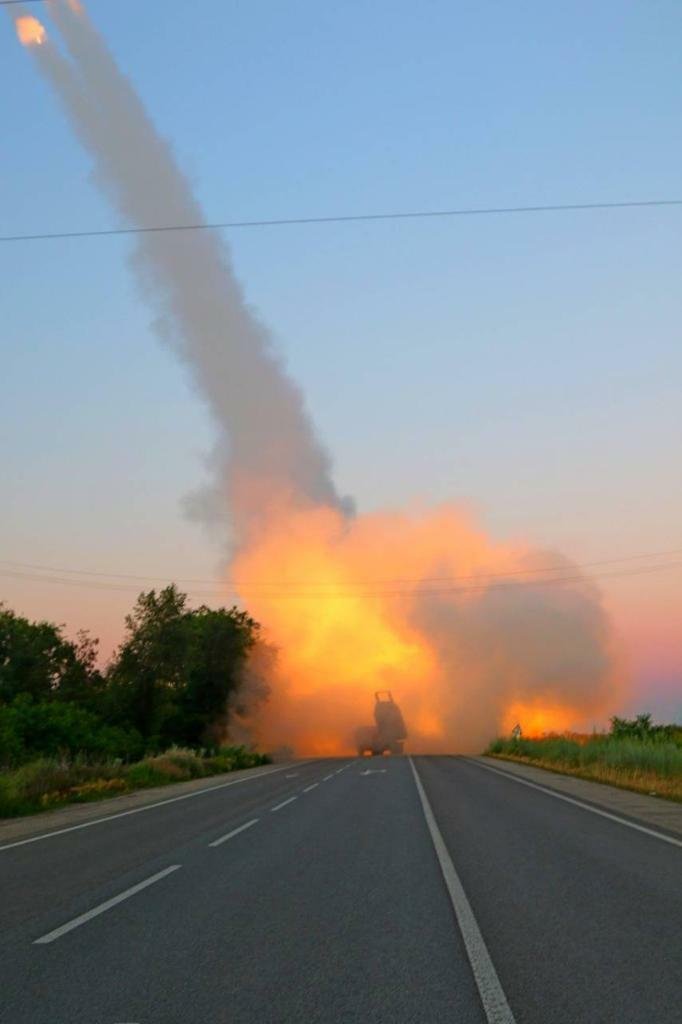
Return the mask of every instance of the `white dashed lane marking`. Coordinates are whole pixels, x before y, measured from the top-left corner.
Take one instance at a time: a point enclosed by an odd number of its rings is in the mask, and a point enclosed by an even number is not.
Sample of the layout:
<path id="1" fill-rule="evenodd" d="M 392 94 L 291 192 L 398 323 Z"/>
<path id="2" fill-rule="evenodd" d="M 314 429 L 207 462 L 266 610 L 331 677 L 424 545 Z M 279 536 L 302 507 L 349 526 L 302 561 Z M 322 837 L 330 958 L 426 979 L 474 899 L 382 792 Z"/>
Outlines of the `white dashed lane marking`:
<path id="1" fill-rule="evenodd" d="M 215 848 L 242 832 L 250 828 L 257 823 L 260 819 L 253 819 L 248 822 L 217 839 L 209 844 L 209 847 Z"/>
<path id="2" fill-rule="evenodd" d="M 275 812 L 278 811 L 289 804 L 296 800 L 298 798 L 295 796 L 293 796 L 271 808 L 271 812 Z"/>
<path id="3" fill-rule="evenodd" d="M 182 865 L 172 865 L 139 883 L 52 931 L 36 940 L 34 944 L 49 944 L 62 936 L 115 906 L 179 869 Z"/>

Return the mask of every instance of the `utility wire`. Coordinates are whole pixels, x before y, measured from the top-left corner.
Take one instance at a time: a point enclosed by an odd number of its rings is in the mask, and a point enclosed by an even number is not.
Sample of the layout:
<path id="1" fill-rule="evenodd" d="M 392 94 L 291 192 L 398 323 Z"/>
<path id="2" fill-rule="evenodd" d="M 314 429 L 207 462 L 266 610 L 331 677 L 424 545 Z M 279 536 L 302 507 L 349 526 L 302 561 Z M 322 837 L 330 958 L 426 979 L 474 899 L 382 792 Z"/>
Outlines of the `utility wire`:
<path id="1" fill-rule="evenodd" d="M 336 599 L 355 599 L 377 597 L 416 597 L 452 594 L 463 594 L 494 590 L 517 590 L 567 583 L 587 583 L 596 578 L 615 578 L 644 575 L 681 567 L 682 561 L 675 561 L 632 569 L 618 570 L 596 573 L 589 577 L 575 574 L 534 579 L 523 579 L 456 587 L 420 588 L 409 590 L 363 590 L 320 593 L 288 592 L 269 592 L 256 595 L 269 600 L 310 599 L 318 600 L 325 597 Z M 55 583 L 68 586 L 111 591 L 131 592 L 138 589 L 132 585 L 108 584 L 101 581 L 88 581 L 52 576 L 31 575 L 7 570 L 0 570 L 0 576 L 27 581 Z M 215 598 L 221 596 L 214 591 L 193 590 L 191 595 Z"/>
<path id="2" fill-rule="evenodd" d="M 479 573 L 463 575 L 410 578 L 398 577 L 355 580 L 347 586 L 364 586 L 400 584 L 451 583 L 467 581 L 498 580 L 521 576 L 565 572 L 567 568 L 566 563 L 540 567 L 514 570 L 500 573 Z M 103 570 L 85 570 L 6 560 L 0 559 L 0 567 L 5 566 L 12 570 L 28 570 L 57 574 L 137 581 L 147 583 L 167 583 L 170 577 L 108 572 Z M 337 588 L 344 585 L 336 581 L 305 580 L 255 581 L 227 579 L 219 580 L 204 578 L 179 578 L 170 575 L 176 584 L 209 584 L 223 589 L 229 586 L 249 589 L 262 587 L 280 589 L 288 589 L 294 587 L 328 587 Z M 579 570 L 628 562 L 667 558 L 682 555 L 682 549 L 674 549 L 571 564 L 570 570 Z"/>
<path id="3" fill-rule="evenodd" d="M 656 199 L 639 201 L 605 202 L 454 209 L 423 211 L 406 211 L 313 217 L 302 217 L 282 219 L 254 220 L 149 226 L 96 230 L 70 231 L 0 236 L 0 242 L 22 242 L 124 236 L 130 235 L 232 229 L 324 224 L 447 218 L 473 216 L 618 209 L 675 207 L 682 206 L 682 199 Z"/>

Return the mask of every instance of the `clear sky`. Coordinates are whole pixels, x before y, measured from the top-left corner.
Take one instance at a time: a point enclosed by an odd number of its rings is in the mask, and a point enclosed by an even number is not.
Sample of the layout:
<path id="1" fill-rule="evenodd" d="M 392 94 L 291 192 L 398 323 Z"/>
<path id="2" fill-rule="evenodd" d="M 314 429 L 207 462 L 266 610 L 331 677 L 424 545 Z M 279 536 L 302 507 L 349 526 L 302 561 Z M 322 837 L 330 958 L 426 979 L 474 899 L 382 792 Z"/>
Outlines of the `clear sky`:
<path id="1" fill-rule="evenodd" d="M 454 499 L 470 502 L 493 535 L 559 548 L 579 562 L 682 549 L 680 280 L 682 207 L 240 230 L 228 233 L 235 263 L 250 300 L 273 331 L 335 461 L 338 483 L 364 509 Z M 569 3 L 436 0 L 347 0 L 343 4 L 153 0 L 89 0 L 88 9 L 187 170 L 209 219 L 260 219 L 405 210 L 681 197 L 682 11 L 678 0 L 573 0 Z M 0 451 L 0 560 L 174 578 L 216 578 L 221 550 L 183 512 L 182 497 L 200 485 L 212 429 L 179 364 L 156 341 L 126 262 L 132 243 L 124 238 L 1 244 Z M 9 18 L 2 30 L 3 107 L 0 212 L 3 234 L 105 228 L 118 222 L 89 179 L 90 167 L 55 100 L 14 38 Z M 632 706 L 671 714 L 682 708 L 682 569 L 601 582 L 636 675 Z M 4 577 L 0 592 L 17 611 L 93 628 L 110 650 L 135 594 Z"/>

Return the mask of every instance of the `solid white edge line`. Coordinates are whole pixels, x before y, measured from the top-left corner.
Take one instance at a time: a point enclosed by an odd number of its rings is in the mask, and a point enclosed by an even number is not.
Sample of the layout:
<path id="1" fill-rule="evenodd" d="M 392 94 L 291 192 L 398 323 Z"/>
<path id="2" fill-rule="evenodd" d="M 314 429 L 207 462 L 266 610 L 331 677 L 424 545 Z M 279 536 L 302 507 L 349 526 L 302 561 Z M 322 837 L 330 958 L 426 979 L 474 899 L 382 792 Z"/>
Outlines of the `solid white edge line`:
<path id="1" fill-rule="evenodd" d="M 139 883 L 52 931 L 34 941 L 34 944 L 49 944 L 69 932 L 120 903 L 158 881 L 179 869 L 181 865 L 175 864 L 165 869 Z"/>
<path id="2" fill-rule="evenodd" d="M 260 820 L 257 818 L 251 820 L 248 822 L 233 830 L 227 834 L 208 844 L 211 849 L 219 846 L 225 842 L 256 824 Z"/>
<path id="3" fill-rule="evenodd" d="M 277 811 L 291 803 L 298 798 L 296 796 L 292 796 L 284 801 L 270 808 L 271 812 Z"/>
<path id="4" fill-rule="evenodd" d="M 304 794 L 305 793 L 309 792 L 315 788 L 320 784 L 316 782 L 303 789 Z"/>
<path id="5" fill-rule="evenodd" d="M 568 796 L 534 782 L 519 777 L 511 773 L 468 758 L 463 758 L 466 762 L 499 775 L 507 779 L 540 791 L 546 794 L 623 825 L 678 847 L 682 848 L 682 840 L 673 837 L 628 820 L 617 815 L 593 806 L 575 798 Z"/>
<path id="6" fill-rule="evenodd" d="M 446 846 L 412 758 L 408 757 L 426 822 L 471 966 L 488 1024 L 515 1024 L 515 1019 L 509 1005 L 475 918 L 474 914 Z"/>
<path id="7" fill-rule="evenodd" d="M 215 791 L 280 772 L 289 766 L 283 766 L 234 780 L 159 801 L 129 810 L 105 816 L 101 818 L 45 833 L 0 846 L 0 852 L 54 837 L 146 811 Z"/>

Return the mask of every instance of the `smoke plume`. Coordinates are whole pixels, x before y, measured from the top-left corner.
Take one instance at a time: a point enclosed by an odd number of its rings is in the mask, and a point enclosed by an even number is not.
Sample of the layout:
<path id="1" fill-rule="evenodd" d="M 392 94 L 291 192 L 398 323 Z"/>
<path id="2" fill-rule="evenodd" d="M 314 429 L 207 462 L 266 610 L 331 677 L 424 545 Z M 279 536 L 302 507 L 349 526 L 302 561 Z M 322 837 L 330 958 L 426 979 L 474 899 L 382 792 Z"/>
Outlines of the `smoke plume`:
<path id="1" fill-rule="evenodd" d="M 153 329 L 187 366 L 196 390 L 208 406 L 218 431 L 217 450 L 212 462 L 223 504 L 227 492 L 240 535 L 264 511 L 273 492 L 296 503 L 340 503 L 331 480 L 328 456 L 314 434 L 299 389 L 285 371 L 265 328 L 247 305 L 221 237 L 208 230 L 167 233 L 152 231 L 138 235 L 132 262 L 136 281 L 158 310 Z M 165 225 L 202 225 L 205 219 L 186 178 L 179 169 L 169 144 L 158 134 L 135 91 L 117 67 L 104 42 L 78 5 L 53 3 L 49 6 L 74 63 L 64 60 L 46 36 L 34 50 L 40 66 L 55 87 L 80 138 L 94 159 L 94 178 L 127 225 L 148 228 Z"/>
<path id="2" fill-rule="evenodd" d="M 135 278 L 158 314 L 153 327 L 185 365 L 216 426 L 215 481 L 206 510 L 224 509 L 233 533 L 231 578 L 278 654 L 253 670 L 253 700 L 235 709 L 235 728 L 246 723 L 266 746 L 293 745 L 299 752 L 323 754 L 348 752 L 355 727 L 371 721 L 373 690 L 390 688 L 403 708 L 413 750 L 477 749 L 499 729 L 509 729 L 518 718 L 526 732 L 580 727 L 603 715 L 614 690 L 614 663 L 609 623 L 594 585 L 558 554 L 491 542 L 456 505 L 405 514 L 353 515 L 334 487 L 328 458 L 311 425 L 299 389 L 285 371 L 265 328 L 247 305 L 221 238 L 213 232 L 149 230 L 165 225 L 202 225 L 203 214 L 167 143 L 158 134 L 138 98 L 76 0 L 49 5 L 72 60 L 62 57 L 35 17 L 17 16 L 18 35 L 58 94 L 77 133 L 94 160 L 94 177 L 126 225 L 142 228 L 132 259 Z"/>

